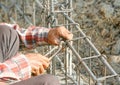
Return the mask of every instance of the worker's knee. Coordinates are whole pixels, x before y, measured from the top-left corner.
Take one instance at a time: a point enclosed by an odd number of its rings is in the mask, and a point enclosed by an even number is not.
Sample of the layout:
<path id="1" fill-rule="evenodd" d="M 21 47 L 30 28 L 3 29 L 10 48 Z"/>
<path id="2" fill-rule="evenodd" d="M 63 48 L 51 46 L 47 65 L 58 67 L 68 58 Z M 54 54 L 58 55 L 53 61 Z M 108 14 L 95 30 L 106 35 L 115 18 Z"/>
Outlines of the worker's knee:
<path id="1" fill-rule="evenodd" d="M 46 74 L 38 76 L 39 80 L 43 82 L 44 84 L 42 85 L 60 85 L 59 82 L 58 78 L 55 76 L 49 74 Z"/>
<path id="2" fill-rule="evenodd" d="M 41 75 L 34 77 L 33 77 L 29 79 L 22 81 L 12 84 L 13 85 L 60 85 L 58 78 L 52 75 L 48 74 L 43 74 L 45 75 Z"/>

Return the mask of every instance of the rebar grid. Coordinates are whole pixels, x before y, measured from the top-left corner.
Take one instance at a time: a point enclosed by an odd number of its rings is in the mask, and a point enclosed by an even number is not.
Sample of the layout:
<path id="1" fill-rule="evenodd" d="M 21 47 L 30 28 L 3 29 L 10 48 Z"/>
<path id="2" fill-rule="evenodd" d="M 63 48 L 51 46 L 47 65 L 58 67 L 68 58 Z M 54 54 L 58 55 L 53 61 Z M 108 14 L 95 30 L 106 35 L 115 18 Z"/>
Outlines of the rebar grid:
<path id="1" fill-rule="evenodd" d="M 0 21 L 3 22 L 8 22 L 17 23 L 21 25 L 22 26 L 26 27 L 30 25 L 38 25 L 48 27 L 64 26 L 70 31 L 74 34 L 73 40 L 69 41 L 65 41 L 64 38 L 62 44 L 59 44 L 61 45 L 57 47 L 51 46 L 44 46 L 38 47 L 37 52 L 39 52 L 45 55 L 46 56 L 52 56 L 49 58 L 53 60 L 52 61 L 49 73 L 53 74 L 57 76 L 61 79 L 61 83 L 67 85 L 106 85 L 109 83 L 109 79 L 113 78 L 115 82 L 116 78 L 119 80 L 119 76 L 109 64 L 106 60 L 104 55 L 103 55 L 99 52 L 91 41 L 90 37 L 86 36 L 86 35 L 80 28 L 79 24 L 75 22 L 72 18 L 73 9 L 72 4 L 72 0 L 1 0 L 0 5 L 0 10 L 1 12 L 0 17 Z"/>

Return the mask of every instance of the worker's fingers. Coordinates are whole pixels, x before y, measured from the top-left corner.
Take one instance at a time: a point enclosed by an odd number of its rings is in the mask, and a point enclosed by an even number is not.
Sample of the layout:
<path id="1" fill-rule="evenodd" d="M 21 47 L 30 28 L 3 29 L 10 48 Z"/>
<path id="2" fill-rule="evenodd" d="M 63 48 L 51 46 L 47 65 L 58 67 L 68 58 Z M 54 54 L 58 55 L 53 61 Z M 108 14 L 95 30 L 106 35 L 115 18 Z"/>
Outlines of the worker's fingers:
<path id="1" fill-rule="evenodd" d="M 41 62 L 44 68 L 45 69 L 49 67 L 49 63 L 43 60 L 39 61 Z"/>
<path id="2" fill-rule="evenodd" d="M 32 72 L 34 75 L 38 75 L 45 72 L 45 69 L 50 65 L 48 63 L 43 60 L 39 61 L 40 62 L 36 61 L 31 61 L 32 66 L 31 64 L 32 68 Z"/>
<path id="3" fill-rule="evenodd" d="M 29 53 L 25 55 L 30 59 L 39 61 L 37 60 L 43 60 L 47 62 L 49 62 L 49 59 L 48 58 L 44 56 L 39 53 Z"/>
<path id="4" fill-rule="evenodd" d="M 49 59 L 46 57 L 39 54 L 35 54 L 39 57 L 38 60 L 40 62 L 41 62 L 44 68 L 44 69 L 48 68 L 49 64 Z"/>
<path id="5" fill-rule="evenodd" d="M 70 40 L 73 38 L 73 34 L 69 31 L 63 26 L 56 28 L 58 32 L 59 36 L 65 39 Z"/>
<path id="6" fill-rule="evenodd" d="M 32 68 L 32 73 L 34 73 L 34 75 L 39 75 L 41 73 L 40 70 L 39 70 L 42 64 L 43 63 L 33 61 L 31 66 Z"/>
<path id="7" fill-rule="evenodd" d="M 34 64 L 34 66 L 32 68 L 32 73 L 36 76 L 45 72 L 45 70 L 42 64 L 38 66 Z"/>
<path id="8" fill-rule="evenodd" d="M 59 34 L 58 34 L 56 29 L 54 28 L 50 30 L 48 34 L 48 42 L 49 44 L 58 45 L 59 43 Z"/>
<path id="9" fill-rule="evenodd" d="M 41 74 L 45 72 L 45 70 L 43 66 L 44 65 L 41 65 L 39 71 Z"/>
<path id="10" fill-rule="evenodd" d="M 45 70 L 47 67 L 48 69 L 49 63 L 49 58 L 46 57 L 41 55 L 42 54 L 34 53 L 29 53 L 27 54 L 26 55 L 26 56 L 28 59 L 30 63 L 32 69 L 32 73 L 35 75 L 38 75 L 46 71 Z"/>
<path id="11" fill-rule="evenodd" d="M 39 68 L 37 66 L 33 66 L 32 69 L 32 74 L 36 75 L 35 76 L 40 74 Z"/>
<path id="12" fill-rule="evenodd" d="M 51 28 L 48 34 L 48 42 L 49 44 L 58 45 L 60 44 L 60 38 L 65 38 L 63 39 L 71 40 L 73 38 L 73 34 L 69 31 L 63 26 L 59 26 L 61 27 L 57 27 L 52 29 Z"/>
<path id="13" fill-rule="evenodd" d="M 37 55 L 41 61 L 42 60 L 49 63 L 49 58 L 46 57 L 38 53 L 36 53 L 36 57 Z"/>

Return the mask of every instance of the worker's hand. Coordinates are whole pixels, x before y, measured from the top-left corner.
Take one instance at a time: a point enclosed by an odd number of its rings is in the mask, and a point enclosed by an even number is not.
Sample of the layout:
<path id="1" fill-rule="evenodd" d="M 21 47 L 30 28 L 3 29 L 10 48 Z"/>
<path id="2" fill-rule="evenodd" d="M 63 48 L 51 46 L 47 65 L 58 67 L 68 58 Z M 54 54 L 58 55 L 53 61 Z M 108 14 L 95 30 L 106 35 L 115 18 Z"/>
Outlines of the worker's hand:
<path id="1" fill-rule="evenodd" d="M 30 63 L 32 70 L 32 74 L 36 76 L 37 75 L 44 73 L 46 68 L 48 68 L 49 64 L 49 59 L 47 57 L 40 55 L 42 54 L 34 53 L 30 53 L 26 54 L 26 56 L 28 59 Z"/>
<path id="2" fill-rule="evenodd" d="M 61 26 L 59 27 L 50 29 L 49 33 L 48 34 L 48 42 L 49 44 L 58 45 L 60 42 L 60 38 L 65 38 L 63 39 L 71 40 L 73 38 L 73 34 L 69 31 L 63 26 Z"/>

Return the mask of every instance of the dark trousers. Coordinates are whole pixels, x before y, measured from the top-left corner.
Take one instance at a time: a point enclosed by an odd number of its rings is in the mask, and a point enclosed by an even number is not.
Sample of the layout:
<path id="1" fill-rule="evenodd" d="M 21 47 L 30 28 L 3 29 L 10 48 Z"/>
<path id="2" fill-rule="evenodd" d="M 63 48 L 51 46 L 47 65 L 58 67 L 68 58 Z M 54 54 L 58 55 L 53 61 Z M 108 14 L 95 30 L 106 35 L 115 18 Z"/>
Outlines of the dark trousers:
<path id="1" fill-rule="evenodd" d="M 43 74 L 45 75 L 41 75 L 34 77 L 33 77 L 29 79 L 22 81 L 12 84 L 13 85 L 60 85 L 59 82 L 59 81 L 55 76 L 48 74 Z"/>

